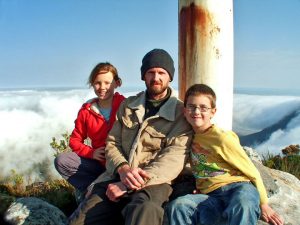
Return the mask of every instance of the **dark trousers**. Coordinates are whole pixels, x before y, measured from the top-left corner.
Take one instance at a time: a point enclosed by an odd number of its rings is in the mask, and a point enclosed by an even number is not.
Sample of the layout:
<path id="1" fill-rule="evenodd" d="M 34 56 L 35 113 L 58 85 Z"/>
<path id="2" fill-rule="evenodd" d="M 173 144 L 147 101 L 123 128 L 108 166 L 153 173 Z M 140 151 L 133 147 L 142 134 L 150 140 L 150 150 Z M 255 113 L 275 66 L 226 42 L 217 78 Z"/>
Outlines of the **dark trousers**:
<path id="1" fill-rule="evenodd" d="M 163 184 L 148 186 L 129 195 L 124 196 L 117 202 L 110 201 L 105 195 L 108 184 L 117 181 L 109 181 L 96 184 L 93 189 L 92 194 L 80 204 L 69 220 L 69 225 L 94 225 L 98 224 L 105 225 L 147 225 L 151 224 L 156 225 L 161 225 L 163 222 L 164 211 L 162 206 L 164 202 L 168 201 L 170 195 L 172 191 L 171 185 Z"/>

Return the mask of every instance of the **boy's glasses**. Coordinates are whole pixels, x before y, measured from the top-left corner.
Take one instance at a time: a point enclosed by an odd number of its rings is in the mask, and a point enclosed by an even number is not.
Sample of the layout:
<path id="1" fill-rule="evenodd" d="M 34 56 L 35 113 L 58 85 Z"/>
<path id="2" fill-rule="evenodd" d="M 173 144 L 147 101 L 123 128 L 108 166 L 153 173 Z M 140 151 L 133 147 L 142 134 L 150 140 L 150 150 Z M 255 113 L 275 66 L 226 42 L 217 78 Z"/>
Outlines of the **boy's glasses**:
<path id="1" fill-rule="evenodd" d="M 195 112 L 198 108 L 200 111 L 201 112 L 207 112 L 211 109 L 213 108 L 208 108 L 207 106 L 203 105 L 198 105 L 200 106 L 196 105 L 194 105 L 190 104 L 192 105 L 187 105 L 186 108 L 189 112 Z"/>

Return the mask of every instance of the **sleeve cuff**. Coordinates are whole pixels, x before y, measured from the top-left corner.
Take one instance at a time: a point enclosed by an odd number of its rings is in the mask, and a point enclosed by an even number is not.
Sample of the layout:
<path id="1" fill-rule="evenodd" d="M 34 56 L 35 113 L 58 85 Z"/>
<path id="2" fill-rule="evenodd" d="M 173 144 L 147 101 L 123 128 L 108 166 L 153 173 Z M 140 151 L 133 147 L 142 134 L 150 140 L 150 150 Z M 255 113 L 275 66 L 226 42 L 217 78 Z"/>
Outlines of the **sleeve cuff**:
<path id="1" fill-rule="evenodd" d="M 129 165 L 128 162 L 124 162 L 120 163 L 116 168 L 115 167 L 114 174 L 118 174 L 118 169 L 122 166 L 127 164 L 128 165 Z"/>

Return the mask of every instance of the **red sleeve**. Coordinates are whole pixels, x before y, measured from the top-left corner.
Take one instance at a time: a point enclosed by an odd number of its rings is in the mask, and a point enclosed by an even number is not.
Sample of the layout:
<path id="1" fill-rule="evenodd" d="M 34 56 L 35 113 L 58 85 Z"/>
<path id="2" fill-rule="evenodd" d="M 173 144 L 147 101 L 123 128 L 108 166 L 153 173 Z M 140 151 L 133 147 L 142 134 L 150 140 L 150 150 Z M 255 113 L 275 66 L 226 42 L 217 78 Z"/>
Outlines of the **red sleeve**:
<path id="1" fill-rule="evenodd" d="M 69 144 L 70 148 L 80 156 L 83 157 L 88 158 L 92 158 L 93 150 L 90 146 L 84 144 L 84 141 L 87 137 L 87 132 L 86 119 L 87 113 L 86 109 L 84 109 L 82 108 L 78 113 L 77 119 L 75 121 L 75 127 L 70 137 L 70 141 Z"/>

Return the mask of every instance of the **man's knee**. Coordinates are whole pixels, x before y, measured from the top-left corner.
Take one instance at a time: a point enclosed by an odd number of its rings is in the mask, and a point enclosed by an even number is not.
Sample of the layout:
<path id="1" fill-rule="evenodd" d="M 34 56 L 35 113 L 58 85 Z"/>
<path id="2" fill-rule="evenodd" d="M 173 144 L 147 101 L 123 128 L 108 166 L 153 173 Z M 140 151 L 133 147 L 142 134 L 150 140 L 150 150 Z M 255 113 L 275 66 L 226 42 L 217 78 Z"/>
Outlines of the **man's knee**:
<path id="1" fill-rule="evenodd" d="M 122 218 L 119 208 L 118 203 L 116 203 L 109 201 L 105 194 L 105 189 L 106 183 L 100 183 L 96 184 L 94 189 L 90 196 L 83 201 L 69 219 L 69 224 L 108 224 L 121 224 Z"/>
<path id="2" fill-rule="evenodd" d="M 122 214 L 126 222 L 126 224 L 134 224 L 132 225 L 140 224 L 145 225 L 143 224 L 148 224 L 150 219 L 154 224 L 162 224 L 164 215 L 164 210 L 161 205 L 157 204 L 156 202 L 150 201 L 146 201 L 139 203 L 134 202 L 136 203 L 131 202 L 126 205 L 122 211 Z"/>
<path id="3" fill-rule="evenodd" d="M 137 205 L 132 205 L 130 206 L 130 202 L 128 205 L 129 207 L 137 208 L 139 210 L 143 212 L 153 212 L 155 211 L 159 213 L 163 213 L 163 209 L 161 205 L 159 205 L 155 202 L 151 201 L 146 201 L 142 203 Z"/>

